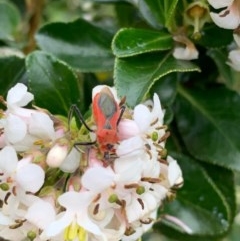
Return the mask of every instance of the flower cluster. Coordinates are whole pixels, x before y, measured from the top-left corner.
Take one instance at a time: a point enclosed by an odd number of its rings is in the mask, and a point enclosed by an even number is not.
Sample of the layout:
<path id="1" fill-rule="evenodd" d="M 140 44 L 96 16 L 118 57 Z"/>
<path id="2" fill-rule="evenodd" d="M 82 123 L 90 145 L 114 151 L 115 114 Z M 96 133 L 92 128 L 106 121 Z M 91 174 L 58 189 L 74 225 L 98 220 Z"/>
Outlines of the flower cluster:
<path id="1" fill-rule="evenodd" d="M 6 101 L 2 100 L 7 109 L 0 111 L 0 198 L 1 202 L 0 225 L 0 236 L 13 241 L 18 241 L 27 238 L 33 241 L 47 240 L 58 241 L 65 240 L 69 241 L 106 240 L 136 240 L 151 227 L 157 216 L 157 209 L 163 205 L 163 200 L 171 200 L 174 196 L 173 189 L 180 187 L 183 182 L 181 169 L 173 158 L 166 155 L 165 142 L 169 134 L 167 127 L 163 124 L 164 112 L 161 107 L 159 98 L 155 93 L 153 100 L 137 105 L 134 109 L 126 108 L 113 114 L 122 114 L 112 123 L 117 125 L 116 129 L 109 127 L 111 116 L 91 119 L 88 130 L 83 124 L 79 132 L 71 125 L 42 109 L 37 108 L 31 109 L 23 108 L 33 99 L 33 95 L 27 91 L 27 87 L 22 84 L 18 84 L 8 91 Z M 105 141 L 111 140 L 109 130 L 118 136 L 115 142 L 109 141 L 110 152 L 103 151 L 99 136 L 99 121 L 106 122 L 103 127 L 103 132 L 106 130 Z M 121 105 L 114 88 L 99 86 L 93 90 L 93 98 L 105 88 L 111 93 L 112 102 Z M 100 112 L 108 111 L 113 106 L 100 106 L 107 103 L 97 103 Z M 88 146 L 85 142 L 88 137 Z"/>

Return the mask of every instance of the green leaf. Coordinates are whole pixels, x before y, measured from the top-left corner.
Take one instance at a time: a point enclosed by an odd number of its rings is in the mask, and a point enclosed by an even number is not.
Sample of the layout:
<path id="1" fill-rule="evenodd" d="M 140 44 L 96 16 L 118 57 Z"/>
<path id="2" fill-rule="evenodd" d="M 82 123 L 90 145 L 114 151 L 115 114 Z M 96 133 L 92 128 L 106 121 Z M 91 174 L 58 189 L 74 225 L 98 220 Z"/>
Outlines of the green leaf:
<path id="1" fill-rule="evenodd" d="M 234 176 L 232 172 L 224 168 L 210 165 L 202 166 L 192 158 L 183 155 L 176 154 L 172 155 L 177 159 L 183 171 L 184 185 L 177 193 L 177 199 L 173 202 L 167 205 L 163 213 L 162 219 L 153 227 L 156 229 L 168 234 L 170 237 L 174 237 L 178 240 L 190 240 L 194 241 L 199 240 L 209 240 L 215 237 L 219 237 L 225 234 L 230 228 L 234 215 L 236 206 L 234 192 Z M 176 218 L 185 225 L 184 227 L 173 222 L 170 216 Z"/>
<path id="2" fill-rule="evenodd" d="M 29 80 L 29 84 L 31 91 L 34 95 L 35 102 L 37 106 L 48 109 L 51 113 L 56 114 L 61 114 L 67 116 L 69 109 L 72 104 L 76 104 L 80 107 L 82 107 L 81 98 L 79 91 L 79 84 L 77 78 L 72 70 L 69 66 L 52 56 L 40 51 L 36 51 L 29 55 L 26 60 L 26 65 L 28 73 Z"/>
<path id="3" fill-rule="evenodd" d="M 2 0 L 0 2 L 0 39 L 6 41 L 11 41 L 14 39 L 14 35 L 20 22 L 20 14 L 17 8 L 12 4 L 8 1 L 4 1 Z"/>
<path id="4" fill-rule="evenodd" d="M 223 50 L 219 49 L 212 49 L 208 51 L 208 55 L 212 58 L 215 63 L 216 64 L 219 71 L 220 76 L 219 77 L 219 82 L 224 83 L 229 89 L 237 91 L 239 94 L 240 92 L 240 72 L 235 71 L 227 64 L 226 64 L 228 60 L 228 52 L 224 52 Z"/>
<path id="5" fill-rule="evenodd" d="M 170 0 L 172 1 L 166 0 L 139 0 L 139 9 L 144 18 L 148 21 L 149 24 L 156 28 L 161 28 L 165 26 L 165 27 L 170 28 L 172 27 L 172 23 L 174 19 L 174 15 L 178 0 Z"/>
<path id="6" fill-rule="evenodd" d="M 0 58 L 0 95 L 6 97 L 8 90 L 12 87 L 17 83 L 22 82 L 22 83 L 26 83 L 26 77 L 25 72 L 26 74 L 25 65 L 25 59 L 14 56 L 10 57 Z"/>
<path id="7" fill-rule="evenodd" d="M 167 106 L 171 106 L 173 103 L 177 94 L 177 91 L 178 77 L 177 73 L 171 73 L 167 75 L 162 77 L 160 81 L 155 82 L 150 91 L 150 92 L 152 96 L 155 92 L 156 93 L 159 95 L 161 102 L 161 103 L 164 107 Z"/>
<path id="8" fill-rule="evenodd" d="M 43 26 L 39 31 L 36 36 L 36 40 L 39 47 L 46 52 L 54 54 L 55 56 L 81 71 L 86 72 L 92 72 L 99 71 L 112 70 L 114 62 L 114 57 L 111 52 L 111 48 L 112 34 L 98 27 L 93 25 L 86 21 L 81 19 L 68 23 L 53 23 Z"/>
<path id="9" fill-rule="evenodd" d="M 168 33 L 150 30 L 140 29 L 128 28 L 124 28 L 126 29 L 121 29 L 115 36 L 113 40 L 112 45 L 113 53 L 118 57 L 127 57 L 136 55 L 148 52 L 158 51 L 170 49 L 173 47 L 173 43 L 172 36 Z"/>
<path id="10" fill-rule="evenodd" d="M 202 33 L 201 36 L 202 36 L 197 43 L 205 47 L 212 48 L 220 48 L 228 45 L 233 41 L 233 37 L 232 30 L 228 30 L 220 28 L 214 24 L 206 24 L 202 30 L 201 33 Z"/>
<path id="11" fill-rule="evenodd" d="M 170 73 L 173 72 L 200 71 L 192 62 L 177 60 L 173 57 L 171 53 L 160 52 L 156 54 L 146 54 L 138 56 L 127 58 L 120 59 L 116 59 L 114 76 L 115 80 L 115 85 L 117 89 L 119 96 L 126 96 L 126 102 L 129 106 L 133 107 L 141 101 L 149 91 L 151 87 L 157 80 Z"/>
<path id="12" fill-rule="evenodd" d="M 216 87 L 212 89 L 189 91 L 179 86 L 178 91 L 179 95 L 177 96 L 176 103 L 176 118 L 178 127 L 182 137 L 188 150 L 194 157 L 203 161 L 219 165 L 240 171 L 240 143 L 239 139 L 240 125 L 240 96 L 234 92 L 222 87 Z"/>

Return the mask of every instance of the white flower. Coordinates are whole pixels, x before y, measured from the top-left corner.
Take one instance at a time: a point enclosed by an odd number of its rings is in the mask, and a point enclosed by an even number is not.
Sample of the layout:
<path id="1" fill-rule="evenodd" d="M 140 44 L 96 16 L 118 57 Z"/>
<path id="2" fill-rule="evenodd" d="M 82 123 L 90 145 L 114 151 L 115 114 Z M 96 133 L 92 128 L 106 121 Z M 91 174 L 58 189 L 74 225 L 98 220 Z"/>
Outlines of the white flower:
<path id="1" fill-rule="evenodd" d="M 212 19 L 215 23 L 217 25 L 220 27 L 227 29 L 237 29 L 240 23 L 240 1 L 238 0 L 208 0 L 209 4 L 213 6 L 213 7 L 217 9 L 222 8 L 226 8 L 218 13 L 211 12 L 210 14 Z"/>
<path id="2" fill-rule="evenodd" d="M 69 228 L 69 234 L 71 237 L 71 241 L 75 238 L 73 234 L 77 234 L 82 229 L 102 238 L 102 240 L 107 240 L 103 234 L 98 226 L 90 219 L 88 211 L 89 203 L 91 203 L 94 197 L 92 193 L 88 192 L 81 192 L 69 191 L 59 196 L 58 201 L 61 206 L 65 208 L 66 211 L 64 211 L 58 215 L 57 219 L 53 222 L 48 225 L 44 231 L 45 235 L 50 238 L 56 236 L 67 228 Z"/>
<path id="3" fill-rule="evenodd" d="M 8 183 L 8 179 L 12 181 L 8 184 L 10 185 L 14 184 L 18 187 L 26 191 L 34 193 L 36 192 L 40 189 L 43 184 L 44 180 L 44 172 L 42 168 L 35 164 L 31 163 L 29 159 L 27 158 L 23 159 L 19 161 L 18 160 L 16 152 L 13 147 L 9 146 L 5 146 L 0 152 L 0 169 L 2 174 L 0 178 L 2 183 Z M 15 181 L 16 183 L 13 182 Z"/>
<path id="4" fill-rule="evenodd" d="M 3 203 L 1 210 L 0 224 L 5 225 L 13 225 L 15 222 L 15 220 L 20 220 L 24 218 L 24 214 L 28 205 L 34 200 L 34 196 L 27 194 L 27 192 L 36 193 L 40 189 L 43 184 L 44 180 L 44 172 L 41 167 L 31 163 L 29 158 L 25 158 L 19 161 L 16 152 L 13 147 L 9 146 L 5 146 L 0 152 L 0 169 L 1 175 L 0 179 L 2 186 L 0 193 L 0 198 L 2 199 Z M 2 188 L 4 184 L 5 188 Z"/>
<path id="5" fill-rule="evenodd" d="M 23 84 L 22 83 L 18 83 L 8 91 L 7 100 L 7 107 L 11 109 L 12 108 L 21 107 L 26 106 L 29 102 L 33 100 L 33 95 L 27 91 L 27 87 Z"/>
<path id="6" fill-rule="evenodd" d="M 187 37 L 181 35 L 177 36 L 174 36 L 173 38 L 176 42 L 181 43 L 175 47 L 173 52 L 173 56 L 177 59 L 186 60 L 190 60 L 197 59 L 199 54 L 198 51 L 193 43 Z"/>
<path id="7" fill-rule="evenodd" d="M 27 91 L 27 87 L 22 84 L 18 84 L 9 90 L 7 97 L 7 109 L 4 114 L 4 118 L 0 121 L 3 128 L 3 132 L 2 137 L 5 145 L 13 145 L 17 151 L 24 151 L 30 148 L 36 140 L 42 139 L 43 140 L 51 140 L 55 139 L 55 132 L 53 122 L 48 115 L 44 113 L 37 110 L 22 108 L 27 104 L 33 99 L 33 95 Z"/>

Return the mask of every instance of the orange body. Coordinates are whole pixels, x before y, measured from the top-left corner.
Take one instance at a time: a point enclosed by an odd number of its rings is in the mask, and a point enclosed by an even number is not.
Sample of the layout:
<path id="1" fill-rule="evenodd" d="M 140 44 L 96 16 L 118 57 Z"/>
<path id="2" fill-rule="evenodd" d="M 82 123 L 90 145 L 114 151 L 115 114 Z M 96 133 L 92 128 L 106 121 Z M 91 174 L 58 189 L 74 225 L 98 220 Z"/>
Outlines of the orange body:
<path id="1" fill-rule="evenodd" d="M 112 152 L 113 150 L 113 146 L 118 142 L 117 127 L 119 119 L 121 114 L 121 110 L 118 104 L 115 100 L 113 95 L 110 90 L 106 87 L 94 96 L 93 103 L 93 115 L 97 128 L 96 132 L 97 140 L 100 150 L 105 153 Z"/>

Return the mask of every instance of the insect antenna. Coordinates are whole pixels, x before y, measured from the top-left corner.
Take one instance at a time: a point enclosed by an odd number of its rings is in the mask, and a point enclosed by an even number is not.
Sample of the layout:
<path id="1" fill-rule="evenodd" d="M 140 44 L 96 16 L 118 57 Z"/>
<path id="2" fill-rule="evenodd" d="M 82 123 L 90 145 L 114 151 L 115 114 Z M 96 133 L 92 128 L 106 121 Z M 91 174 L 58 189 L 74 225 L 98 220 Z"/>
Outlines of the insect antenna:
<path id="1" fill-rule="evenodd" d="M 126 108 L 126 106 L 121 106 L 120 109 L 121 107 L 121 111 L 117 121 L 117 125 L 118 125 L 123 115 Z"/>

